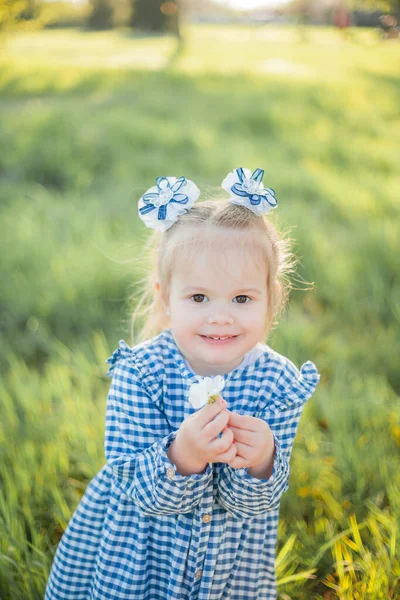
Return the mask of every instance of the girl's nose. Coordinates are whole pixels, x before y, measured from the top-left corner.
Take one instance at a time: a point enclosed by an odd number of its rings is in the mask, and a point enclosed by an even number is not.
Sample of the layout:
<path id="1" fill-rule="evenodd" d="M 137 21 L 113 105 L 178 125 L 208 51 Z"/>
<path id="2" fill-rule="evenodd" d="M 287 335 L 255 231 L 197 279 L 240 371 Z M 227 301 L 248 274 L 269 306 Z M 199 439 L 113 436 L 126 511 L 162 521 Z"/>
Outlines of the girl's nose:
<path id="1" fill-rule="evenodd" d="M 227 315 L 220 314 L 220 315 L 216 314 L 214 315 L 210 315 L 207 320 L 208 324 L 216 323 L 221 324 L 228 324 L 232 325 L 233 323 L 233 317 L 231 317 Z"/>

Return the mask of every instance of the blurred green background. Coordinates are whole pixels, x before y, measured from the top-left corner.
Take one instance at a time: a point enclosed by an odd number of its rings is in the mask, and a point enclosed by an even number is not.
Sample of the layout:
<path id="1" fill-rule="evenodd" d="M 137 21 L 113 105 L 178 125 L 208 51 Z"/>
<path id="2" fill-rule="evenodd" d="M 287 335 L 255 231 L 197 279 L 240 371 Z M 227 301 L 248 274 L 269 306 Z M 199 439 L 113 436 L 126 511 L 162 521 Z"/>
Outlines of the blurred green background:
<path id="1" fill-rule="evenodd" d="M 400 599 L 400 493 L 400 419 L 399 142 L 400 42 L 385 38 L 380 29 L 311 24 L 308 12 L 293 20 L 293 12 L 277 13 L 272 22 L 252 21 L 248 13 L 226 23 L 205 23 L 198 19 L 167 22 L 163 34 L 130 28 L 120 4 L 121 26 L 89 31 L 90 6 L 63 4 L 68 19 L 47 4 L 43 13 L 3 17 L 0 60 L 0 278 L 1 334 L 0 368 L 0 600 L 35 600 L 43 597 L 45 583 L 56 546 L 88 482 L 105 462 L 103 447 L 105 402 L 109 383 L 104 362 L 122 337 L 130 342 L 130 316 L 147 264 L 141 253 L 148 234 L 137 216 L 137 200 L 159 175 L 187 176 L 209 194 L 234 167 L 265 168 L 264 183 L 276 190 L 280 208 L 274 219 L 295 241 L 294 251 L 300 259 L 289 308 L 268 343 L 298 365 L 312 359 L 323 377 L 315 395 L 305 406 L 292 458 L 289 490 L 282 499 L 277 565 L 280 599 Z M 51 8 L 53 21 L 43 17 Z"/>

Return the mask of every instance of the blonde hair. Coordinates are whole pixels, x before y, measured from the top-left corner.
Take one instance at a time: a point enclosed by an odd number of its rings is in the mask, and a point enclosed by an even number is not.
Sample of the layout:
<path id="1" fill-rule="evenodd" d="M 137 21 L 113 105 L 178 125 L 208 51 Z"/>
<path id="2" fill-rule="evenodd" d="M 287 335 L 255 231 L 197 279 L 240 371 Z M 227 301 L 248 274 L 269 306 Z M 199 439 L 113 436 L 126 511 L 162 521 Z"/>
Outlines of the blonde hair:
<path id="1" fill-rule="evenodd" d="M 155 294 L 155 285 L 158 281 L 164 293 L 168 298 L 172 273 L 178 259 L 183 256 L 188 265 L 192 258 L 207 242 L 211 245 L 217 243 L 219 253 L 224 252 L 220 240 L 216 234 L 216 230 L 240 233 L 240 243 L 242 248 L 253 253 L 254 260 L 261 257 L 267 263 L 267 277 L 268 313 L 265 325 L 266 338 L 278 321 L 279 316 L 285 307 L 292 287 L 287 275 L 293 272 L 297 261 L 291 251 L 291 240 L 282 236 L 269 217 L 256 215 L 246 207 L 235 205 L 226 200 L 205 200 L 196 204 L 164 233 L 153 230 L 149 238 L 145 251 L 150 253 L 152 263 L 149 271 L 140 282 L 143 287 L 139 296 L 132 295 L 135 306 L 131 322 L 131 345 L 136 344 L 156 335 L 168 326 L 168 317 L 165 313 L 161 294 Z M 235 247 L 239 241 L 235 238 Z"/>

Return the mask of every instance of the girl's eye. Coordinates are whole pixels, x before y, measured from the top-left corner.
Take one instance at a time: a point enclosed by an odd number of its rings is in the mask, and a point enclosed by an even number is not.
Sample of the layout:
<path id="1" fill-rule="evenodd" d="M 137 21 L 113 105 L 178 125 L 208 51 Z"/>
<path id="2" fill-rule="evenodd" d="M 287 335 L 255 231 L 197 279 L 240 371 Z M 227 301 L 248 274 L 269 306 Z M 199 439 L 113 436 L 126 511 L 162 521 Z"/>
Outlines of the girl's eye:
<path id="1" fill-rule="evenodd" d="M 207 297 L 203 294 L 198 293 L 191 296 L 191 298 L 194 302 L 199 303 L 205 303 L 203 302 Z M 247 302 L 251 300 L 247 295 L 239 295 L 234 298 L 234 299 L 237 303 L 244 304 L 249 303 Z"/>
<path id="2" fill-rule="evenodd" d="M 205 295 L 203 294 L 194 294 L 191 298 L 197 303 L 202 303 L 202 301 L 205 297 Z"/>
<path id="3" fill-rule="evenodd" d="M 247 303 L 248 302 L 246 301 L 251 299 L 246 295 L 239 295 L 235 297 L 235 300 L 237 300 L 237 303 L 243 304 Z"/>

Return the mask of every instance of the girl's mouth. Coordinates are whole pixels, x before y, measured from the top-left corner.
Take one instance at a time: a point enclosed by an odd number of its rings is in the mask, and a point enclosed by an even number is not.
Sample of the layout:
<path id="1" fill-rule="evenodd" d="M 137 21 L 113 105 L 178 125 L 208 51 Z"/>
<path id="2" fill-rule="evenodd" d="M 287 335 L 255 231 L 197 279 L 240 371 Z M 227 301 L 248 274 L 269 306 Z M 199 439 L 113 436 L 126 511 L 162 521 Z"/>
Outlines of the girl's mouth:
<path id="1" fill-rule="evenodd" d="M 219 337 L 215 336 L 207 336 L 201 335 L 200 337 L 206 341 L 208 343 L 212 345 L 225 345 L 233 342 L 238 336 L 223 336 Z"/>

